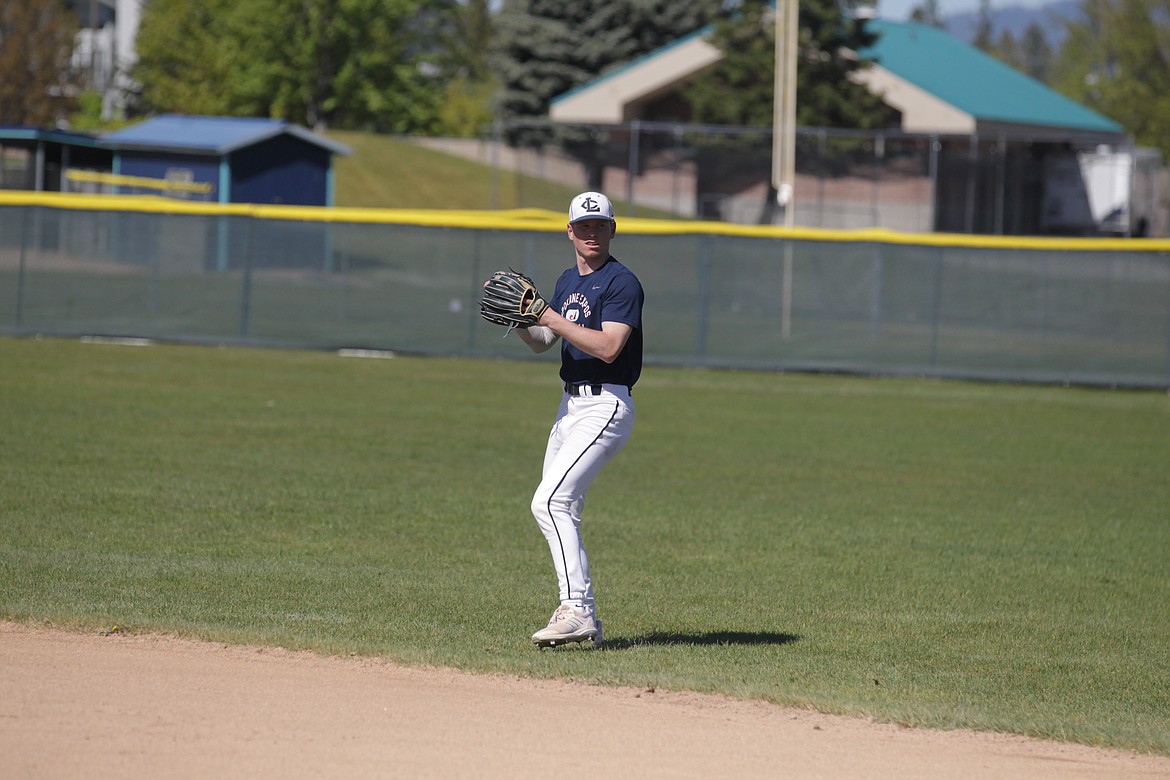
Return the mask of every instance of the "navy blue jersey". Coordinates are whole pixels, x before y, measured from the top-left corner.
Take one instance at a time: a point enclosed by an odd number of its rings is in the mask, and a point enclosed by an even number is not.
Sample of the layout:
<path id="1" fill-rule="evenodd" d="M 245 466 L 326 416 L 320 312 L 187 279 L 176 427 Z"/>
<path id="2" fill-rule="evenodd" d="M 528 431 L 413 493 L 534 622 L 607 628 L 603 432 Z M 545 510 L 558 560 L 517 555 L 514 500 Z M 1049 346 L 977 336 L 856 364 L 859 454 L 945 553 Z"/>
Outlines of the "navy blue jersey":
<path id="1" fill-rule="evenodd" d="M 643 353 L 642 313 L 644 294 L 638 278 L 612 255 L 602 267 L 588 275 L 581 275 L 574 264 L 559 277 L 549 304 L 569 321 L 599 331 L 604 321 L 629 324 L 633 329 L 623 350 L 615 361 L 609 364 L 582 351 L 563 339 L 561 352 L 562 364 L 560 374 L 563 381 L 573 383 L 611 383 L 633 387 L 641 373 Z"/>

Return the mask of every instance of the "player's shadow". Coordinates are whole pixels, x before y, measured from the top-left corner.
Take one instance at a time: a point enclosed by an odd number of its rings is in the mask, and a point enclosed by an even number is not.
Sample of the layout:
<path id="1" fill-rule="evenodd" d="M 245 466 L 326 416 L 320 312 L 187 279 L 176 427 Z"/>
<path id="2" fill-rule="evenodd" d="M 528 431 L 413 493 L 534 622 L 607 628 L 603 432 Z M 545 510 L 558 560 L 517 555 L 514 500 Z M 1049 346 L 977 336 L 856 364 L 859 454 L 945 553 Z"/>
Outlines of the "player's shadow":
<path id="1" fill-rule="evenodd" d="M 604 648 L 608 650 L 621 650 L 644 646 L 698 645 L 702 646 L 779 645 L 791 644 L 800 641 L 800 637 L 794 634 L 771 632 L 717 631 L 701 633 L 685 633 L 655 632 L 638 636 L 607 638 L 604 642 Z"/>

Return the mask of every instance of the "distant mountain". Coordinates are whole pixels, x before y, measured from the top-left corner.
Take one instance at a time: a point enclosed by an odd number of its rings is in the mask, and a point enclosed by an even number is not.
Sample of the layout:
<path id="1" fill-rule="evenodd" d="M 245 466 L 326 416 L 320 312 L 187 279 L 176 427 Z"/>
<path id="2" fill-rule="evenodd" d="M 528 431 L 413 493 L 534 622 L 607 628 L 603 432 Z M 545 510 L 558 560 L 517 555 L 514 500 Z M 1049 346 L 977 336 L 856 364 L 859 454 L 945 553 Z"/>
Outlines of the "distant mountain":
<path id="1" fill-rule="evenodd" d="M 1049 43 L 1055 47 L 1063 42 L 1066 32 L 1062 19 L 1080 19 L 1083 0 L 1057 0 L 1042 6 L 1034 8 L 1017 6 L 997 7 L 993 2 L 990 8 L 994 40 L 1006 29 L 1018 40 L 1022 38 L 1024 31 L 1035 22 L 1044 32 Z M 944 16 L 943 22 L 948 32 L 968 43 L 974 40 L 981 16 L 977 10 Z"/>

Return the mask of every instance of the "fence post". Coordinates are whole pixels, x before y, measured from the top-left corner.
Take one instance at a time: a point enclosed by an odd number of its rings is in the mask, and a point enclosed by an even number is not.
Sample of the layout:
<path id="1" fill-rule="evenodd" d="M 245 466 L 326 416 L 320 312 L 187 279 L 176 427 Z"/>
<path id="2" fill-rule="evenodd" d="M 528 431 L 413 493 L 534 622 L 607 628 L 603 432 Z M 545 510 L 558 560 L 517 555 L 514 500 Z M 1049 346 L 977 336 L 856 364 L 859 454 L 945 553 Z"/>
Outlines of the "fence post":
<path id="1" fill-rule="evenodd" d="M 819 164 L 818 183 L 818 191 L 816 211 L 817 216 L 816 227 L 825 227 L 824 213 L 825 193 L 825 182 L 828 156 L 827 131 L 822 128 L 817 131 L 817 144 Z"/>
<path id="2" fill-rule="evenodd" d="M 230 236 L 229 223 L 230 217 L 221 212 L 216 218 L 216 270 L 222 273 L 229 270 L 228 251 Z"/>
<path id="3" fill-rule="evenodd" d="M 1167 390 L 1170 391 L 1170 326 L 1167 329 L 1167 344 L 1166 367 L 1166 382 Z M 1166 303 L 1168 312 L 1170 312 L 1170 295 L 1168 295 Z"/>
<path id="4" fill-rule="evenodd" d="M 143 231 L 146 236 L 145 242 L 149 252 L 148 281 L 148 311 L 153 316 L 157 316 L 160 310 L 161 288 L 161 262 L 160 232 L 159 223 L 161 218 L 156 216 L 154 219 L 150 219 L 148 225 Z"/>
<path id="5" fill-rule="evenodd" d="M 884 171 L 885 145 L 885 133 L 878 133 L 875 139 L 874 155 L 877 172 L 873 179 L 871 187 L 871 227 L 881 227 L 880 204 L 880 185 Z"/>
<path id="6" fill-rule="evenodd" d="M 340 276 L 340 290 L 338 298 L 338 318 L 340 323 L 344 324 L 348 324 L 349 257 L 345 250 L 340 250 L 337 256 L 337 269 Z"/>
<path id="7" fill-rule="evenodd" d="M 241 306 L 240 331 L 239 335 L 243 341 L 248 339 L 250 328 L 250 310 L 252 286 L 252 270 L 253 222 L 255 217 L 250 214 L 245 216 L 244 228 L 245 232 L 245 247 L 243 263 Z"/>
<path id="8" fill-rule="evenodd" d="M 996 178 L 995 203 L 995 224 L 994 231 L 996 235 L 1004 235 L 1004 214 L 1006 203 L 1005 187 L 1006 183 L 1006 167 L 1007 145 L 1006 139 L 1002 134 L 998 137 L 997 146 Z"/>
<path id="9" fill-rule="evenodd" d="M 323 272 L 330 275 L 334 269 L 334 224 L 331 219 L 324 224 L 324 245 Z"/>
<path id="10" fill-rule="evenodd" d="M 1125 148 L 1129 158 L 1128 163 L 1128 183 L 1126 195 L 1126 216 L 1124 230 L 1124 237 L 1131 238 L 1134 234 L 1134 204 L 1136 193 L 1137 161 L 1137 150 L 1131 135 Z"/>
<path id="11" fill-rule="evenodd" d="M 938 358 L 941 322 L 943 281 L 946 249 L 942 246 L 938 250 L 938 259 L 936 265 L 932 306 L 932 324 L 930 358 L 930 368 L 932 376 L 938 374 Z"/>
<path id="12" fill-rule="evenodd" d="M 696 357 L 702 360 L 706 355 L 706 346 L 710 300 L 710 284 L 713 240 L 711 234 L 705 234 L 701 237 L 698 282 L 698 302 L 696 344 Z"/>
<path id="13" fill-rule="evenodd" d="M 635 119 L 630 122 L 630 131 L 629 154 L 627 176 L 627 200 L 630 211 L 630 216 L 636 216 L 635 193 L 635 187 L 634 182 L 639 162 L 640 120 Z"/>
<path id="14" fill-rule="evenodd" d="M 500 169 L 499 152 L 502 139 L 502 119 L 496 118 L 493 122 L 491 149 L 491 175 L 490 198 L 490 207 L 493 211 L 499 208 L 499 187 Z"/>
<path id="15" fill-rule="evenodd" d="M 15 309 L 15 326 L 18 332 L 22 324 L 22 313 L 26 260 L 26 249 L 29 231 L 29 212 L 34 206 L 23 206 L 22 213 L 21 238 L 19 256 L 18 272 L 17 295 Z"/>
<path id="16" fill-rule="evenodd" d="M 794 253 L 794 240 L 790 237 L 785 237 L 783 241 L 782 296 L 781 325 L 781 337 L 785 342 L 791 338 L 791 332 L 793 299 Z"/>
<path id="17" fill-rule="evenodd" d="M 476 325 L 478 318 L 478 299 L 483 290 L 480 271 L 481 255 L 481 230 L 477 229 L 473 231 L 473 242 L 470 287 L 470 300 L 468 308 L 468 344 L 470 353 L 474 353 L 476 342 Z"/>
<path id="18" fill-rule="evenodd" d="M 931 133 L 929 143 L 929 158 L 928 162 L 930 186 L 931 230 L 936 232 L 939 228 L 938 185 L 938 157 L 941 150 L 941 143 L 936 133 Z"/>
<path id="19" fill-rule="evenodd" d="M 974 233 L 975 207 L 977 188 L 978 134 L 972 133 L 969 144 L 967 194 L 965 206 L 965 232 L 969 234 Z"/>

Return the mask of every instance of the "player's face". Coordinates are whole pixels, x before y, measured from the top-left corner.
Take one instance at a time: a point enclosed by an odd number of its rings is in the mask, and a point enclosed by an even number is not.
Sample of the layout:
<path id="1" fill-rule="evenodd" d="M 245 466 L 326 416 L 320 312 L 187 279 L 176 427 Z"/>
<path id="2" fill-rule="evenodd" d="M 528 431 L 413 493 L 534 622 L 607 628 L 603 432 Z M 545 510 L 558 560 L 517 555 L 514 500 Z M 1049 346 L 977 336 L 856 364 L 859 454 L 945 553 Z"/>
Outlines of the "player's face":
<path id="1" fill-rule="evenodd" d="M 578 256 L 585 260 L 598 259 L 607 259 L 609 255 L 609 247 L 614 234 L 614 223 L 601 219 L 590 219 L 577 222 L 568 226 L 568 234 Z"/>

